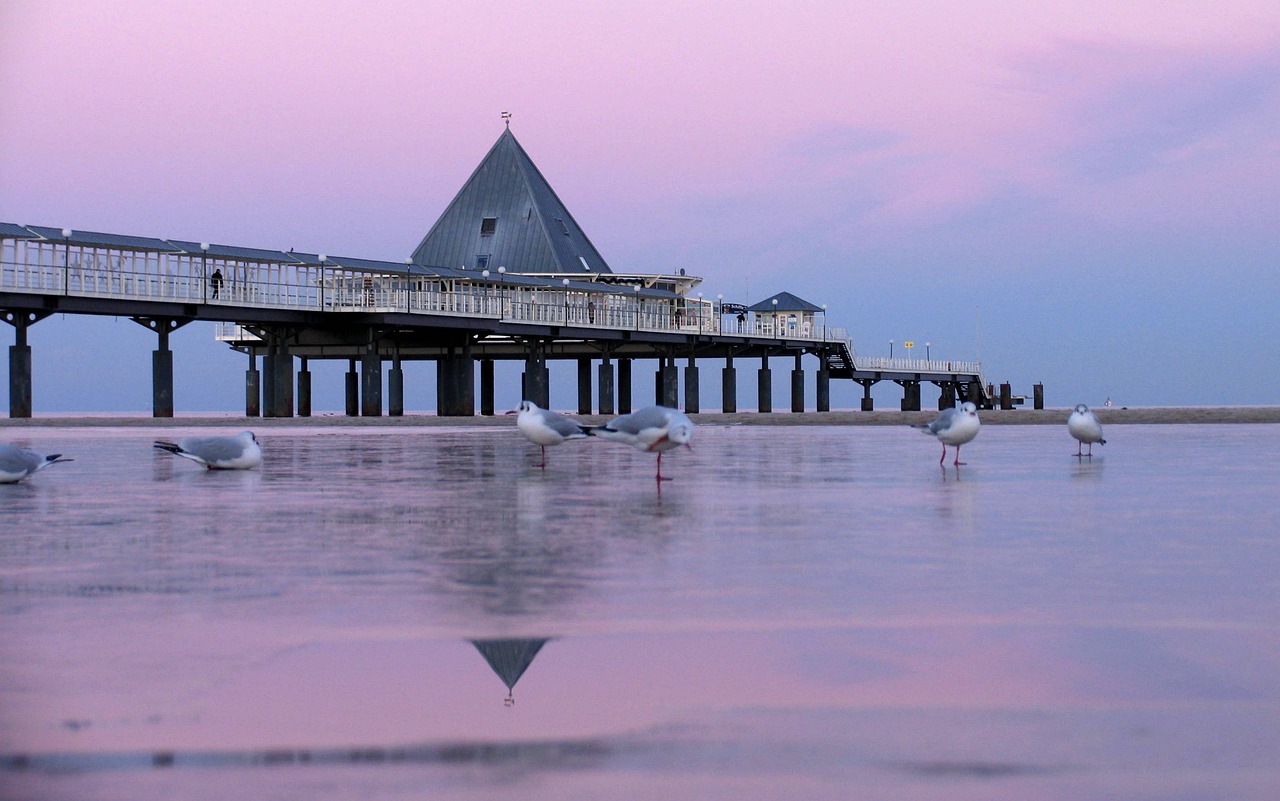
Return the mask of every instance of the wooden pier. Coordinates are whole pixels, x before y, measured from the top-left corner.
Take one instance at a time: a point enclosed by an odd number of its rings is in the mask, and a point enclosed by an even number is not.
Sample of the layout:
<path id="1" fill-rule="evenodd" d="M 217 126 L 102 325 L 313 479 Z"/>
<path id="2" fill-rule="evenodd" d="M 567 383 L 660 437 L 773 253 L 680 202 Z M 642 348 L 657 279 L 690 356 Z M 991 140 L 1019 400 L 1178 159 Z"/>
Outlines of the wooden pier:
<path id="1" fill-rule="evenodd" d="M 772 411 L 771 358 L 792 356 L 792 411 L 804 411 L 803 356 L 817 357 L 817 410 L 830 410 L 830 379 L 851 379 L 866 388 L 862 407 L 870 410 L 870 386 L 881 380 L 904 386 L 903 410 L 920 409 L 919 385 L 928 381 L 942 387 L 940 406 L 962 395 L 992 402 L 978 363 L 859 358 L 845 329 L 827 326 L 824 313 L 804 326 L 786 326 L 770 315 L 753 314 L 744 324 L 723 314 L 721 301 L 678 293 L 683 276 L 611 276 L 609 281 L 420 267 L 416 265 L 0 223 L 0 314 L 17 332 L 9 353 L 10 417 L 31 416 L 31 353 L 26 329 L 57 313 L 127 317 L 157 334 L 153 363 L 153 415 L 173 415 L 171 332 L 193 321 L 218 321 L 220 338 L 247 355 L 246 413 L 278 417 L 310 414 L 310 359 L 347 360 L 347 413 L 368 416 L 403 413 L 403 360 L 434 360 L 438 366 L 438 414 L 455 416 L 476 414 L 475 367 L 478 363 L 480 413 L 494 412 L 493 361 L 524 361 L 524 397 L 547 404 L 549 359 L 578 362 L 580 412 L 590 413 L 592 377 L 597 385 L 596 411 L 625 413 L 631 406 L 633 360 L 657 360 L 654 400 L 698 412 L 699 360 L 722 360 L 723 412 L 737 411 L 736 364 L 758 359 L 758 410 Z M 384 405 L 382 373 L 387 364 L 389 397 Z"/>

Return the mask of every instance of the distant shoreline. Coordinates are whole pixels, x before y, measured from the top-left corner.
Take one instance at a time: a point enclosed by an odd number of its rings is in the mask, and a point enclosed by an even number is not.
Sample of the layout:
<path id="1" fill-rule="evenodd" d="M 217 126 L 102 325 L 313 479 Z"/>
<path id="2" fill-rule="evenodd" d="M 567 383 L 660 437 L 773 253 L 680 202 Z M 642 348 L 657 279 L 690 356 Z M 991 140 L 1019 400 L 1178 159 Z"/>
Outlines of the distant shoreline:
<path id="1" fill-rule="evenodd" d="M 491 417 L 438 417 L 433 414 L 414 413 L 399 417 L 351 417 L 336 413 L 326 413 L 310 417 L 264 418 L 198 413 L 169 418 L 104 414 L 67 414 L 27 418 L 0 418 L 0 428 L 110 428 L 114 427 L 163 428 L 192 428 L 213 427 L 262 429 L 308 427 L 463 427 L 514 426 L 514 417 L 500 413 Z M 1097 407 L 1093 409 L 1103 424 L 1199 424 L 1280 423 L 1280 406 L 1206 406 L 1202 407 Z M 816 425 L 854 426 L 859 425 L 903 425 L 929 421 L 938 411 L 903 412 L 896 410 L 859 411 L 841 410 L 821 413 L 745 412 L 730 414 L 710 412 L 691 415 L 695 423 L 707 425 L 762 425 L 771 426 Z M 1064 424 L 1070 410 L 1069 406 L 1041 409 L 985 410 L 980 415 L 984 424 L 1007 425 L 1033 425 Z M 570 415 L 587 423 L 602 423 L 614 415 Z"/>

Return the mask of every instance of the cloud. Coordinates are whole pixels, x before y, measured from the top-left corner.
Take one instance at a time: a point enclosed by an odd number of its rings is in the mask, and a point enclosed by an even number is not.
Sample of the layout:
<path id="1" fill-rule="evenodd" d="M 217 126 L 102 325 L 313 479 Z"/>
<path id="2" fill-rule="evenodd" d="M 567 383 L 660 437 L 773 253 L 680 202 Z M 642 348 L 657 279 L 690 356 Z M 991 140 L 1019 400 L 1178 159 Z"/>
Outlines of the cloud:
<path id="1" fill-rule="evenodd" d="M 1023 90 L 1043 97 L 1049 118 L 1041 129 L 1050 143 L 1057 143 L 1056 166 L 1062 174 L 1087 182 L 1108 183 L 1200 159 L 1239 158 L 1242 150 L 1274 147 L 1280 96 L 1280 50 L 1273 48 L 1250 51 L 1171 49 L 1164 47 L 1126 48 L 1113 44 L 1070 42 L 1021 60 L 1014 68 L 1023 82 Z"/>

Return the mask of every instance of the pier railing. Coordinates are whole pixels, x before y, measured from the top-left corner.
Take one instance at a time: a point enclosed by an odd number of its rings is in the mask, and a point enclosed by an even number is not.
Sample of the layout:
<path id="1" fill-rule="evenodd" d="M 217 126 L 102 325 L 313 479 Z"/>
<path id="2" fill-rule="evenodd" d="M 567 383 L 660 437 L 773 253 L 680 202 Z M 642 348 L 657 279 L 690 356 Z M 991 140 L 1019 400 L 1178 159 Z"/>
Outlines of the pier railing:
<path id="1" fill-rule="evenodd" d="M 971 361 L 902 359 L 898 358 L 867 357 L 855 356 L 854 361 L 856 370 L 874 372 L 934 373 L 981 374 L 980 363 Z"/>
<path id="2" fill-rule="evenodd" d="M 345 312 L 399 313 L 464 317 L 575 328 L 718 335 L 746 335 L 760 338 L 842 343 L 849 347 L 847 332 L 811 318 L 789 326 L 764 316 L 744 321 L 720 314 L 716 301 L 615 285 L 579 282 L 563 286 L 535 284 L 527 280 L 477 275 L 436 276 L 418 267 L 407 267 L 401 272 L 381 272 L 339 267 L 320 257 L 290 262 L 216 256 L 200 251 L 181 250 L 166 242 L 168 249 L 117 248 L 46 239 L 0 238 L 0 292 L 225 306 L 231 319 L 236 307 Z"/>

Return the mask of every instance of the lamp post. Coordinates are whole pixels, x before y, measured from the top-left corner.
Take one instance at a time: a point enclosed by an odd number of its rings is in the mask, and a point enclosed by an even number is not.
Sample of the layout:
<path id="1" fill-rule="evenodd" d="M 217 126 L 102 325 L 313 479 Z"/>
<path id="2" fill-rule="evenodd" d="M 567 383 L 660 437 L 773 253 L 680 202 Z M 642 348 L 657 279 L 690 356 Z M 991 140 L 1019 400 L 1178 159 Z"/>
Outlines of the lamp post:
<path id="1" fill-rule="evenodd" d="M 499 315 L 500 319 L 506 316 L 506 300 L 505 275 L 506 270 L 505 266 L 499 266 L 498 271 L 499 275 L 500 293 L 500 300 L 501 306 Z"/>
<path id="2" fill-rule="evenodd" d="M 774 298 L 772 301 L 773 312 L 772 323 L 774 331 L 774 338 L 781 338 L 781 333 L 777 311 L 778 299 Z"/>
<path id="3" fill-rule="evenodd" d="M 697 311 L 699 328 L 699 332 L 701 335 L 703 328 L 703 320 L 702 309 L 703 293 L 700 291 L 697 295 L 698 300 Z"/>
<path id="4" fill-rule="evenodd" d="M 892 338 L 889 342 L 889 358 L 892 359 L 893 357 L 894 340 Z"/>
<path id="5" fill-rule="evenodd" d="M 931 358 L 930 353 L 930 349 L 931 343 L 928 341 L 926 341 L 926 362 L 930 361 Z"/>
<path id="6" fill-rule="evenodd" d="M 633 285 L 633 292 L 636 298 L 635 321 L 635 328 L 638 332 L 640 324 L 640 300 L 639 295 L 641 288 L 639 284 Z"/>
<path id="7" fill-rule="evenodd" d="M 207 253 L 211 245 L 206 242 L 202 242 L 199 246 L 201 250 L 201 269 L 200 274 L 202 282 L 202 295 L 206 304 L 208 301 L 208 288 L 210 280 L 207 269 Z"/>
<path id="8" fill-rule="evenodd" d="M 323 254 L 318 255 L 318 260 L 320 267 L 320 293 L 321 291 L 320 304 L 322 311 L 325 306 L 325 269 L 327 260 L 327 256 Z"/>
<path id="9" fill-rule="evenodd" d="M 482 278 L 486 281 L 484 294 L 485 300 L 485 307 L 484 312 L 488 313 L 488 308 L 489 304 L 488 301 L 490 294 L 490 288 L 487 282 L 490 276 L 490 271 L 486 268 L 481 271 Z"/>
<path id="10" fill-rule="evenodd" d="M 823 324 L 822 333 L 823 341 L 825 342 L 827 338 L 826 334 L 827 314 L 827 309 L 828 307 L 826 303 L 822 304 Z"/>
<path id="11" fill-rule="evenodd" d="M 69 261 L 70 245 L 69 240 L 73 233 L 71 229 L 67 228 L 62 228 L 61 233 L 64 239 L 64 295 L 69 294 Z"/>
<path id="12" fill-rule="evenodd" d="M 718 306 L 716 318 L 717 318 L 717 333 L 723 333 L 723 294 L 721 293 L 717 295 L 717 302 Z"/>
<path id="13" fill-rule="evenodd" d="M 413 264 L 412 258 L 407 257 L 403 260 L 406 267 L 404 282 L 405 300 L 405 312 L 409 314 L 411 307 L 411 268 Z"/>
<path id="14" fill-rule="evenodd" d="M 567 327 L 569 323 L 569 289 L 570 279 L 566 277 L 567 278 L 562 279 L 562 285 L 564 288 L 564 323 Z"/>

